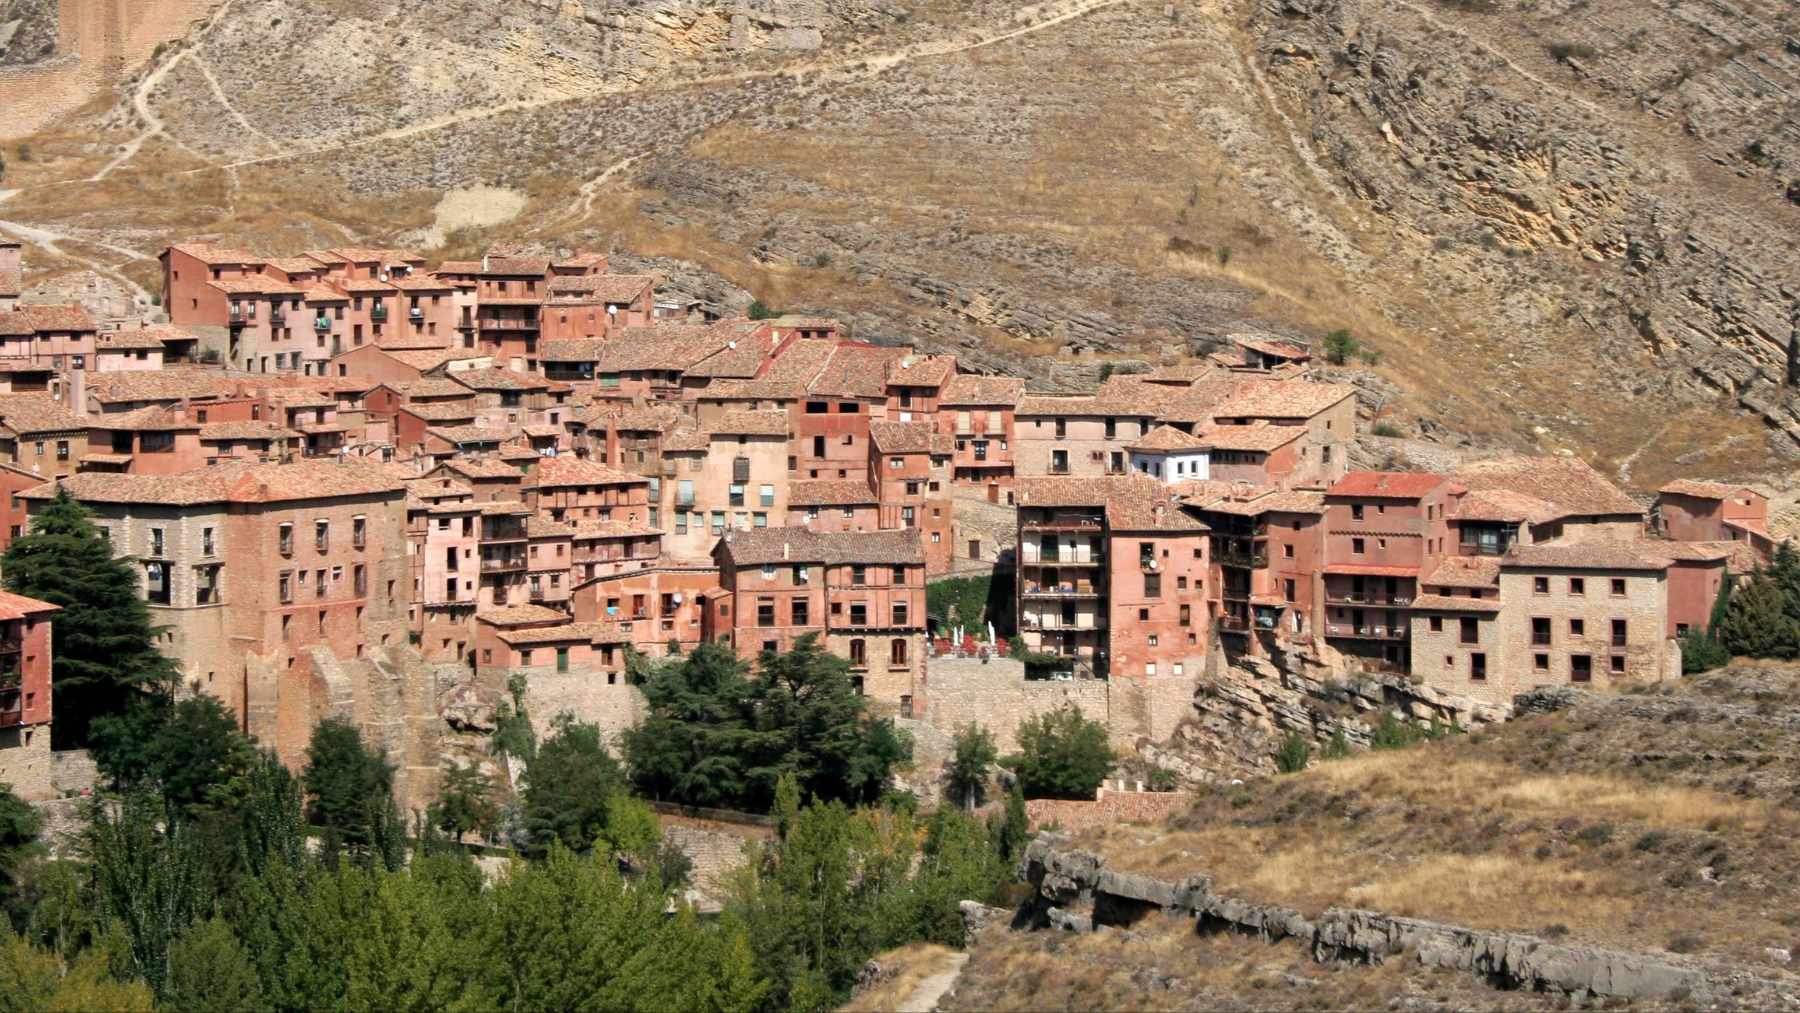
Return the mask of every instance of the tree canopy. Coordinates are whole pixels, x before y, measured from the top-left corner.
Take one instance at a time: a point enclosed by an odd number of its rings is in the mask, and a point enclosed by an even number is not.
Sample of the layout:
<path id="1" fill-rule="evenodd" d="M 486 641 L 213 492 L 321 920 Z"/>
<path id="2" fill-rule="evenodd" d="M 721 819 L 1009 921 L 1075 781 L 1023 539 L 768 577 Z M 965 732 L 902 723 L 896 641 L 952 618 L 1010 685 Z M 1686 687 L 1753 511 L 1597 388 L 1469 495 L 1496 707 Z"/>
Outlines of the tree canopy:
<path id="1" fill-rule="evenodd" d="M 6 589 L 62 607 L 55 621 L 54 723 L 52 733 L 56 749 L 89 747 L 91 733 L 105 739 L 106 727 L 92 728 L 96 719 L 123 716 L 136 690 L 149 690 L 167 699 L 178 677 L 174 663 L 157 649 L 148 607 L 139 593 L 139 572 L 115 555 L 109 540 L 91 521 L 87 511 L 62 489 L 32 519 L 28 532 L 13 541 L 0 563 Z M 109 742 L 95 742 L 97 759 Z M 115 728 L 114 740 L 127 732 Z"/>
<path id="2" fill-rule="evenodd" d="M 1105 725 L 1085 718 L 1077 706 L 1069 704 L 1059 709 L 1040 714 L 1021 723 L 1015 735 L 1021 750 L 1004 761 L 1017 775 L 1026 798 L 1053 798 L 1091 800 L 1111 766 L 1114 756 L 1109 744 Z"/>
<path id="3" fill-rule="evenodd" d="M 864 698 L 851 686 L 848 663 L 822 650 L 814 636 L 806 636 L 785 654 L 764 653 L 754 674 L 725 647 L 706 643 L 684 658 L 649 670 L 642 685 L 649 706 L 647 718 L 623 737 L 623 751 L 634 787 L 649 797 L 695 805 L 767 811 L 774 801 L 776 784 L 784 774 L 792 774 L 806 798 L 871 803 L 880 798 L 897 766 L 911 757 L 911 740 L 889 721 L 871 719 Z"/>
<path id="4" fill-rule="evenodd" d="M 625 783 L 619 765 L 606 748 L 597 725 L 575 721 L 565 714 L 556 717 L 552 734 L 539 745 L 527 771 L 523 803 L 523 818 L 527 841 L 524 846 L 531 854 L 545 854 L 554 843 L 580 854 L 592 849 L 605 833 L 612 799 Z"/>
<path id="5" fill-rule="evenodd" d="M 315 726 L 306 753 L 304 780 L 308 800 L 307 820 L 324 830 L 326 854 L 335 855 L 340 847 L 354 859 L 365 864 L 377 856 L 391 865 L 399 861 L 398 845 L 401 829 L 392 793 L 394 767 L 382 755 L 366 747 L 356 727 L 339 718 L 328 718 Z"/>

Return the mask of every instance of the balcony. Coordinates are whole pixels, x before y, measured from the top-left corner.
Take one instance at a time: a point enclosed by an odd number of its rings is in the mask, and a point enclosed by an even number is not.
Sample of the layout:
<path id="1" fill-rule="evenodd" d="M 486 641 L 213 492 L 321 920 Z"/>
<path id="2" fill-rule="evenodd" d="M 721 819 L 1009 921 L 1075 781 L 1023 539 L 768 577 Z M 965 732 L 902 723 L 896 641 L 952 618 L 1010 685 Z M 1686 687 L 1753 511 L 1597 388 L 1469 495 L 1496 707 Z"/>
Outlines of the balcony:
<path id="1" fill-rule="evenodd" d="M 1390 626 L 1371 624 L 1358 625 L 1346 624 L 1326 624 L 1326 636 L 1336 638 L 1394 641 L 1406 639 L 1409 633 L 1409 627 L 1404 624 Z"/>
<path id="2" fill-rule="evenodd" d="M 408 311 L 408 318 L 413 321 L 422 321 L 424 316 L 422 308 L 416 307 L 411 307 Z"/>
<path id="3" fill-rule="evenodd" d="M 17 689 L 11 690 L 0 690 L 0 728 L 15 727 L 23 723 L 22 702 L 22 695 Z"/>
<path id="4" fill-rule="evenodd" d="M 505 557 L 483 558 L 480 563 L 480 572 L 485 573 L 510 572 L 522 572 L 528 567 L 524 556 L 517 557 Z"/>
<path id="5" fill-rule="evenodd" d="M 372 322 L 379 323 L 385 322 L 388 318 L 389 312 L 386 306 L 382 304 L 376 304 L 372 306 L 370 313 L 370 318 Z"/>
<path id="6" fill-rule="evenodd" d="M 1100 566 L 1104 561 L 1089 551 L 1077 551 L 1071 548 L 1048 553 L 1036 546 L 1027 544 L 1021 547 L 1021 562 L 1025 565 L 1045 565 Z"/>
<path id="7" fill-rule="evenodd" d="M 277 309 L 272 309 L 269 315 L 269 319 L 271 326 L 283 326 L 286 322 L 286 315 L 284 311 Z"/>
<path id="8" fill-rule="evenodd" d="M 1238 633 L 1244 633 L 1250 631 L 1251 623 L 1247 618 L 1233 614 L 1227 613 L 1219 616 L 1216 623 L 1217 627 L 1222 631 Z"/>
<path id="9" fill-rule="evenodd" d="M 1025 531 L 1066 531 L 1097 532 L 1103 530 L 1103 524 L 1098 517 L 1079 515 L 1052 515 L 1054 516 L 1032 520 L 1022 521 L 1021 526 Z"/>
<path id="10" fill-rule="evenodd" d="M 1028 583 L 1023 592 L 1026 597 L 1062 598 L 1098 598 L 1100 593 L 1096 586 L 1087 580 L 1049 585 L 1040 585 L 1036 583 Z"/>
<path id="11" fill-rule="evenodd" d="M 1078 616 L 1074 622 L 1064 622 L 1059 615 L 1040 616 L 1028 614 L 1020 618 L 1020 628 L 1040 632 L 1095 632 L 1105 628 L 1106 624 L 1103 616 Z"/>
<path id="12" fill-rule="evenodd" d="M 233 306 L 228 312 L 228 324 L 233 327 L 241 327 L 248 323 L 253 323 L 255 319 L 254 314 L 241 307 Z"/>
<path id="13" fill-rule="evenodd" d="M 332 322 L 329 318 L 323 317 L 316 317 L 313 323 L 314 330 L 320 333 L 328 333 L 332 328 Z"/>
<path id="14" fill-rule="evenodd" d="M 480 322 L 481 329 L 487 331 L 500 331 L 504 330 L 521 331 L 538 331 L 538 322 L 533 319 L 511 318 L 482 318 Z"/>
<path id="15" fill-rule="evenodd" d="M 1391 595 L 1366 592 L 1335 592 L 1327 590 L 1326 603 L 1337 605 L 1392 607 L 1409 608 L 1413 601 L 1413 596 L 1408 594 L 1399 594 Z"/>
<path id="16" fill-rule="evenodd" d="M 1238 550 L 1215 550 L 1213 560 L 1220 565 L 1241 568 L 1261 569 L 1268 566 L 1269 558 L 1266 549 L 1248 551 Z"/>
<path id="17" fill-rule="evenodd" d="M 1221 599 L 1227 601 L 1249 601 L 1252 595 L 1252 590 L 1247 587 L 1222 587 L 1220 593 Z"/>
<path id="18" fill-rule="evenodd" d="M 541 602 L 545 600 L 546 596 L 546 592 L 544 588 L 539 586 L 532 586 L 528 592 L 528 599 L 533 602 Z"/>

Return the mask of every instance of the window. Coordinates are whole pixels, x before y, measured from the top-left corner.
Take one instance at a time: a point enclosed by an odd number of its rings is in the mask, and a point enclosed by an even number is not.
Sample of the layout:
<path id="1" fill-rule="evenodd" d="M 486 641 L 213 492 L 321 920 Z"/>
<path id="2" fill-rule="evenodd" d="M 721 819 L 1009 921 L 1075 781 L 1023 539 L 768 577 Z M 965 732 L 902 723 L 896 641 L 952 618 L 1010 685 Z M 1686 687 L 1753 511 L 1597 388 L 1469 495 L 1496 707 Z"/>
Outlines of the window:
<path id="1" fill-rule="evenodd" d="M 1364 505 L 1360 504 L 1351 504 L 1350 508 L 1352 520 L 1359 521 L 1364 520 Z"/>
<path id="2" fill-rule="evenodd" d="M 1160 598 L 1161 594 L 1161 573 L 1145 573 L 1144 578 L 1144 596 L 1151 599 Z"/>
<path id="3" fill-rule="evenodd" d="M 849 642 L 849 656 L 851 665 L 859 667 L 866 665 L 866 642 L 861 639 L 854 639 Z"/>
<path id="4" fill-rule="evenodd" d="M 1585 634 L 1585 624 L 1583 619 L 1577 618 L 1571 618 L 1568 622 L 1570 636 L 1576 638 L 1582 638 Z"/>
<path id="5" fill-rule="evenodd" d="M 896 627 L 903 627 L 909 625 L 909 603 L 904 601 L 897 601 L 892 604 L 892 625 Z"/>
<path id="6" fill-rule="evenodd" d="M 70 457 L 70 445 L 68 440 L 58 440 L 56 446 L 56 459 L 60 461 L 67 461 Z"/>
<path id="7" fill-rule="evenodd" d="M 1286 579 L 1284 582 L 1284 601 L 1291 603 L 1296 602 L 1296 581 L 1292 579 Z"/>
<path id="8" fill-rule="evenodd" d="M 729 496 L 728 505 L 736 507 L 745 506 L 745 487 L 740 484 L 733 484 L 729 486 Z"/>
<path id="9" fill-rule="evenodd" d="M 797 585 L 803 585 L 810 583 L 810 568 L 805 565 L 796 565 L 793 570 L 793 582 Z"/>
<path id="10" fill-rule="evenodd" d="M 1624 655 L 1610 655 L 1609 662 L 1609 670 L 1612 675 L 1621 675 L 1625 674 L 1626 668 L 1626 659 Z"/>
<path id="11" fill-rule="evenodd" d="M 1612 619 L 1611 624 L 1611 647 L 1626 647 L 1628 638 L 1628 621 L 1623 619 Z"/>
<path id="12" fill-rule="evenodd" d="M 759 490 L 759 504 L 765 508 L 775 506 L 775 487 L 771 484 L 762 484 Z"/>
<path id="13" fill-rule="evenodd" d="M 149 555 L 153 557 L 161 557 L 165 555 L 165 546 L 164 529 L 158 527 L 150 529 L 150 546 Z"/>
<path id="14" fill-rule="evenodd" d="M 867 604 L 860 602 L 850 604 L 849 615 L 849 623 L 853 626 L 868 626 L 867 609 Z"/>
<path id="15" fill-rule="evenodd" d="M 216 554 L 214 528 L 210 527 L 206 527 L 202 529 L 202 555 L 211 556 Z"/>
<path id="16" fill-rule="evenodd" d="M 1191 625 L 1191 604 L 1181 604 L 1179 607 L 1179 625 L 1183 626 L 1187 626 Z"/>
<path id="17" fill-rule="evenodd" d="M 1533 577 L 1533 585 L 1534 593 L 1539 594 L 1549 594 L 1549 578 L 1546 576 Z"/>
<path id="18" fill-rule="evenodd" d="M 774 581 L 776 574 L 776 566 L 771 563 L 767 563 L 762 566 L 761 571 L 762 578 L 766 581 Z"/>
<path id="19" fill-rule="evenodd" d="M 1428 627 L 1430 632 L 1437 633 L 1441 633 L 1443 629 L 1443 617 L 1434 615 L 1428 618 Z"/>
<path id="20" fill-rule="evenodd" d="M 1610 582 L 1610 592 L 1612 596 L 1618 597 L 1622 597 L 1626 595 L 1626 580 L 1623 578 L 1612 578 Z"/>
<path id="21" fill-rule="evenodd" d="M 1547 617 L 1532 617 L 1531 622 L 1531 643 L 1535 646 L 1548 646 L 1552 643 L 1551 620 Z"/>
<path id="22" fill-rule="evenodd" d="M 1475 652 L 1470 655 L 1471 664 L 1470 679 L 1477 682 L 1485 682 L 1487 677 L 1487 665 L 1485 653 Z"/>
<path id="23" fill-rule="evenodd" d="M 532 662 L 533 651 L 528 648 L 526 649 L 521 649 L 519 653 L 521 666 L 529 666 Z"/>
<path id="24" fill-rule="evenodd" d="M 1568 582 L 1569 586 L 1569 594 L 1576 596 L 1580 596 L 1585 594 L 1585 582 L 1584 578 L 1571 577 Z"/>
<path id="25" fill-rule="evenodd" d="M 851 582 L 853 586 L 864 586 L 867 582 L 867 567 L 862 564 L 856 564 L 852 566 L 851 577 Z"/>
<path id="26" fill-rule="evenodd" d="M 1470 645 L 1479 643 L 1479 624 L 1477 619 L 1473 617 L 1461 617 L 1460 622 L 1460 643 Z"/>
<path id="27" fill-rule="evenodd" d="M 1291 544 L 1283 544 L 1283 556 L 1290 559 L 1295 558 L 1295 547 Z"/>
<path id="28" fill-rule="evenodd" d="M 1364 554 L 1365 550 L 1365 540 L 1359 536 L 1352 539 L 1352 553 L 1357 555 Z"/>
<path id="29" fill-rule="evenodd" d="M 908 649 L 907 640 L 900 638 L 896 638 L 891 641 L 890 648 L 890 666 L 896 667 L 906 665 L 908 660 Z"/>
<path id="30" fill-rule="evenodd" d="M 354 548 L 360 550 L 366 548 L 366 534 L 367 522 L 365 516 L 357 516 L 352 519 L 352 544 Z"/>
<path id="31" fill-rule="evenodd" d="M 809 610 L 809 600 L 803 597 L 796 597 L 791 600 L 791 624 L 795 626 L 805 626 L 809 624 L 810 617 Z"/>
<path id="32" fill-rule="evenodd" d="M 322 553 L 328 551 L 329 545 L 329 521 L 319 520 L 315 522 L 315 546 L 317 551 Z"/>
<path id="33" fill-rule="evenodd" d="M 775 623 L 775 605 L 772 598 L 758 601 L 757 608 L 757 626 L 762 627 L 773 627 Z"/>
<path id="34" fill-rule="evenodd" d="M 1541 672 L 1548 672 L 1550 667 L 1549 660 L 1549 655 L 1544 653 L 1538 653 L 1533 656 L 1533 664 L 1534 670 Z"/>
<path id="35" fill-rule="evenodd" d="M 1577 683 L 1587 683 L 1591 681 L 1592 664 L 1590 656 L 1583 654 L 1570 656 L 1570 681 Z"/>

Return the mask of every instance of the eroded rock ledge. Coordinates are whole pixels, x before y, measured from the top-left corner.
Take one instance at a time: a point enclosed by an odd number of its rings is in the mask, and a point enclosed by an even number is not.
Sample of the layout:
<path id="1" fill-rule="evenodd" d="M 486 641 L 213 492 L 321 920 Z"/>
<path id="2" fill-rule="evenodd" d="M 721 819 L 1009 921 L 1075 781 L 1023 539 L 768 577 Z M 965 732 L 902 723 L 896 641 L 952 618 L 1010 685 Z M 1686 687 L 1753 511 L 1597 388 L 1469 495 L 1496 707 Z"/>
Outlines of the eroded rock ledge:
<path id="1" fill-rule="evenodd" d="M 1088 931 L 1104 926 L 1126 927 L 1154 911 L 1195 916 L 1198 930 L 1252 933 L 1272 941 L 1289 940 L 1308 946 L 1315 960 L 1377 963 L 1408 952 L 1424 966 L 1469 971 L 1495 987 L 1634 1000 L 1668 1000 L 1706 1006 L 1791 1005 L 1800 998 L 1800 984 L 1760 977 L 1741 970 L 1671 960 L 1663 956 L 1553 943 L 1531 935 L 1475 929 L 1365 910 L 1330 908 L 1313 920 L 1297 910 L 1220 895 L 1213 888 L 1211 877 L 1198 873 L 1174 883 L 1147 875 L 1106 869 L 1103 856 L 1068 847 L 1068 837 L 1045 832 L 1031 843 L 1021 860 L 1021 874 L 1035 889 L 1016 917 L 1013 926 Z"/>

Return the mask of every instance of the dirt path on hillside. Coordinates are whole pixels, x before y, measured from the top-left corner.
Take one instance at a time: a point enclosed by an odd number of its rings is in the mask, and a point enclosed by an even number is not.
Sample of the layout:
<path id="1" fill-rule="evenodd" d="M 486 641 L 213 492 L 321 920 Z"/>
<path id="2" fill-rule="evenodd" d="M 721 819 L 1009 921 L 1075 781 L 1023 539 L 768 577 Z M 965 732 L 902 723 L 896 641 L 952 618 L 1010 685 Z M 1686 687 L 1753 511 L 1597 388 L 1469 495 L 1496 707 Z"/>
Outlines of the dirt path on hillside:
<path id="1" fill-rule="evenodd" d="M 152 306 L 153 300 L 149 292 L 114 267 L 70 252 L 61 247 L 61 243 L 81 243 L 119 254 L 130 260 L 149 259 L 136 251 L 99 241 L 72 236 L 50 230 L 15 222 L 0 220 L 0 235 L 7 235 L 32 244 L 54 255 L 77 263 L 89 269 L 119 282 L 128 288 L 144 307 Z M 19 191 L 0 191 L 0 204 Z"/>
<path id="2" fill-rule="evenodd" d="M 897 1013 L 931 1013 L 946 994 L 953 988 L 963 969 L 970 960 L 970 953 L 960 952 L 953 955 L 946 969 L 923 980 L 915 989 L 897 1008 Z"/>
<path id="3" fill-rule="evenodd" d="M 767 70 L 745 71 L 614 90 L 599 90 L 584 95 L 513 101 L 490 107 L 457 111 L 368 135 L 337 140 L 325 145 L 223 162 L 171 175 L 188 175 L 267 164 L 403 140 L 491 118 L 609 94 L 628 94 L 728 84 L 773 77 L 796 77 L 803 74 L 835 73 L 848 77 L 873 76 L 909 62 L 967 52 L 1037 33 L 1086 15 L 1134 0 L 1064 0 L 1015 11 L 1015 17 L 1042 17 L 1019 27 L 989 34 L 975 28 L 974 36 L 915 46 L 879 55 L 854 54 Z M 166 135 L 165 125 L 150 109 L 149 99 L 168 72 L 188 54 L 185 49 L 168 57 L 149 72 L 132 95 L 133 110 L 147 127 L 92 178 L 35 184 L 32 189 L 100 180 L 129 162 L 151 138 Z M 211 29 L 230 6 L 229 0 L 214 12 L 201 36 Z M 593 183 L 602 183 L 622 166 L 614 166 Z"/>

